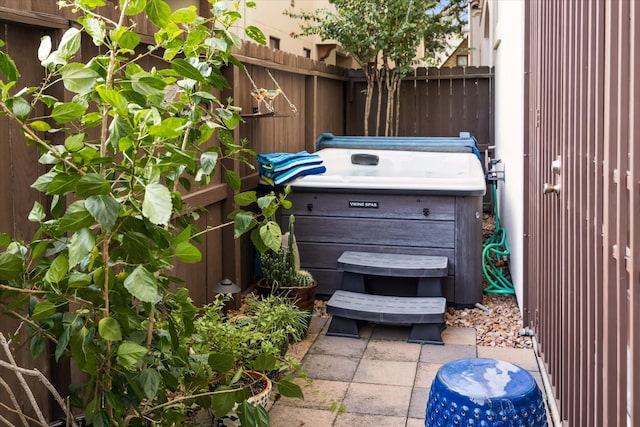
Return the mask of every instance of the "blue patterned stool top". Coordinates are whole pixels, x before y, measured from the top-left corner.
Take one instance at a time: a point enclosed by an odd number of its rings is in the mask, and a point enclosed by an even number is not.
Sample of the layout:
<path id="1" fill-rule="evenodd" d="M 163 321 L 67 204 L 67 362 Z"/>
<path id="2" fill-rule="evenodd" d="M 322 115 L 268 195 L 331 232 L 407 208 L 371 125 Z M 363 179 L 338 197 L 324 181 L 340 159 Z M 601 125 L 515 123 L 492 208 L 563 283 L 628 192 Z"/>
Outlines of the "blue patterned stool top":
<path id="1" fill-rule="evenodd" d="M 439 370 L 432 384 L 426 410 L 425 427 L 459 426 L 472 427 L 508 427 L 512 426 L 547 427 L 547 421 L 545 407 L 541 392 L 532 376 L 524 369 L 511 363 L 494 359 L 482 358 L 470 358 L 457 360 L 444 365 Z"/>

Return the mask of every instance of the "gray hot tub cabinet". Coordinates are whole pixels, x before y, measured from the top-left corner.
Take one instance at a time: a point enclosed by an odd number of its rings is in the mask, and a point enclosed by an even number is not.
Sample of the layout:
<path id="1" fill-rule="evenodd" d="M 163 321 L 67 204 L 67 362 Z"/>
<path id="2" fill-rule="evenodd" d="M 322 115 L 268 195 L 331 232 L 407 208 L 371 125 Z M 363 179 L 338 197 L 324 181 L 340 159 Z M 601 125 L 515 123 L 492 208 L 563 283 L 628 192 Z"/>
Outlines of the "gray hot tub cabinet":
<path id="1" fill-rule="evenodd" d="M 313 274 L 318 283 L 318 294 L 327 297 L 341 287 L 342 274 L 337 265 L 337 260 L 344 251 L 447 256 L 449 265 L 448 275 L 444 280 L 445 295 L 448 303 L 457 306 L 470 306 L 482 301 L 481 253 L 482 247 L 482 198 L 486 189 L 481 163 L 473 153 L 406 152 L 396 148 L 392 150 L 326 148 L 318 151 L 325 161 L 327 174 L 305 177 L 294 181 L 289 199 L 294 203 L 292 209 L 284 212 L 285 217 L 293 213 L 296 218 L 296 236 L 300 251 L 301 266 Z M 350 164 L 352 154 L 365 154 L 379 157 L 379 164 Z M 402 287 L 412 285 L 396 278 L 383 286 Z M 388 176 L 402 170 L 406 177 Z M 414 165 L 396 164 L 407 160 Z M 399 156 L 401 160 L 386 158 Z"/>

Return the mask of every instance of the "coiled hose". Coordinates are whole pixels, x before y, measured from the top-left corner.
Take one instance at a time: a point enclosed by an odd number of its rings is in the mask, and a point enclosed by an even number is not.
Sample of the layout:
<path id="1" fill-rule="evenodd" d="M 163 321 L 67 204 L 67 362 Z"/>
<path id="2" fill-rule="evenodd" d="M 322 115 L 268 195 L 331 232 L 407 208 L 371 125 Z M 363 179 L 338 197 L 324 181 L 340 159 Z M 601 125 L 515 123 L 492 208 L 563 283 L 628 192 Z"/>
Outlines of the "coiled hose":
<path id="1" fill-rule="evenodd" d="M 509 279 L 505 275 L 507 266 L 506 264 L 510 255 L 510 251 L 505 230 L 500 225 L 497 192 L 497 183 L 495 180 L 492 187 L 493 193 L 493 197 L 495 221 L 495 232 L 483 244 L 482 256 L 483 262 L 482 266 L 484 275 L 489 285 L 484 290 L 484 292 L 494 294 L 507 294 L 511 295 L 515 293 L 513 285 Z"/>

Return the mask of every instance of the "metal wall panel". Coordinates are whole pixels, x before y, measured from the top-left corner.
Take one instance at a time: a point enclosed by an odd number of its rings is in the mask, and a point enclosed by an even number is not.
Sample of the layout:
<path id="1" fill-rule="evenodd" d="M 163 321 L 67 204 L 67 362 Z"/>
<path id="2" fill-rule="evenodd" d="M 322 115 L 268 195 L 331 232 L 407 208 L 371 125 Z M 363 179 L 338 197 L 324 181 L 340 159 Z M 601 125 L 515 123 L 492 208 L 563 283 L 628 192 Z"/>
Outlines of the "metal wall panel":
<path id="1" fill-rule="evenodd" d="M 637 226 L 639 210 L 640 170 L 637 136 L 639 85 L 637 74 L 640 50 L 638 25 L 640 12 L 635 2 L 541 1 L 527 0 L 526 5 L 527 39 L 526 80 L 525 179 L 528 183 L 525 205 L 526 264 L 525 269 L 525 321 L 536 330 L 539 352 L 546 365 L 564 424 L 572 426 L 611 426 L 640 425 L 639 321 L 640 291 L 639 257 L 640 231 Z M 545 184 L 560 184 L 560 194 L 542 192 Z M 559 157 L 561 164 L 560 174 L 554 173 L 550 166 Z"/>

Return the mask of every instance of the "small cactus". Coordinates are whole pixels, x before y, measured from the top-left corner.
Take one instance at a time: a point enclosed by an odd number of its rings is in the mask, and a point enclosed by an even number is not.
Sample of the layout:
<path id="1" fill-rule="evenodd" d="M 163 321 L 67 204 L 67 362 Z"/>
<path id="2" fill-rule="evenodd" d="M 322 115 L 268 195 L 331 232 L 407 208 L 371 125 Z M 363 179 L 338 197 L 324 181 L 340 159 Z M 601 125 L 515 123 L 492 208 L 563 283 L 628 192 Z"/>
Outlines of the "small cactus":
<path id="1" fill-rule="evenodd" d="M 298 249 L 295 238 L 294 231 L 294 217 L 292 214 L 289 219 L 288 232 L 283 235 L 282 246 L 279 251 L 267 250 L 261 257 L 263 274 L 266 281 L 267 285 L 274 289 L 281 287 L 308 287 L 313 285 L 313 277 L 308 271 L 300 270 L 300 262 Z"/>

